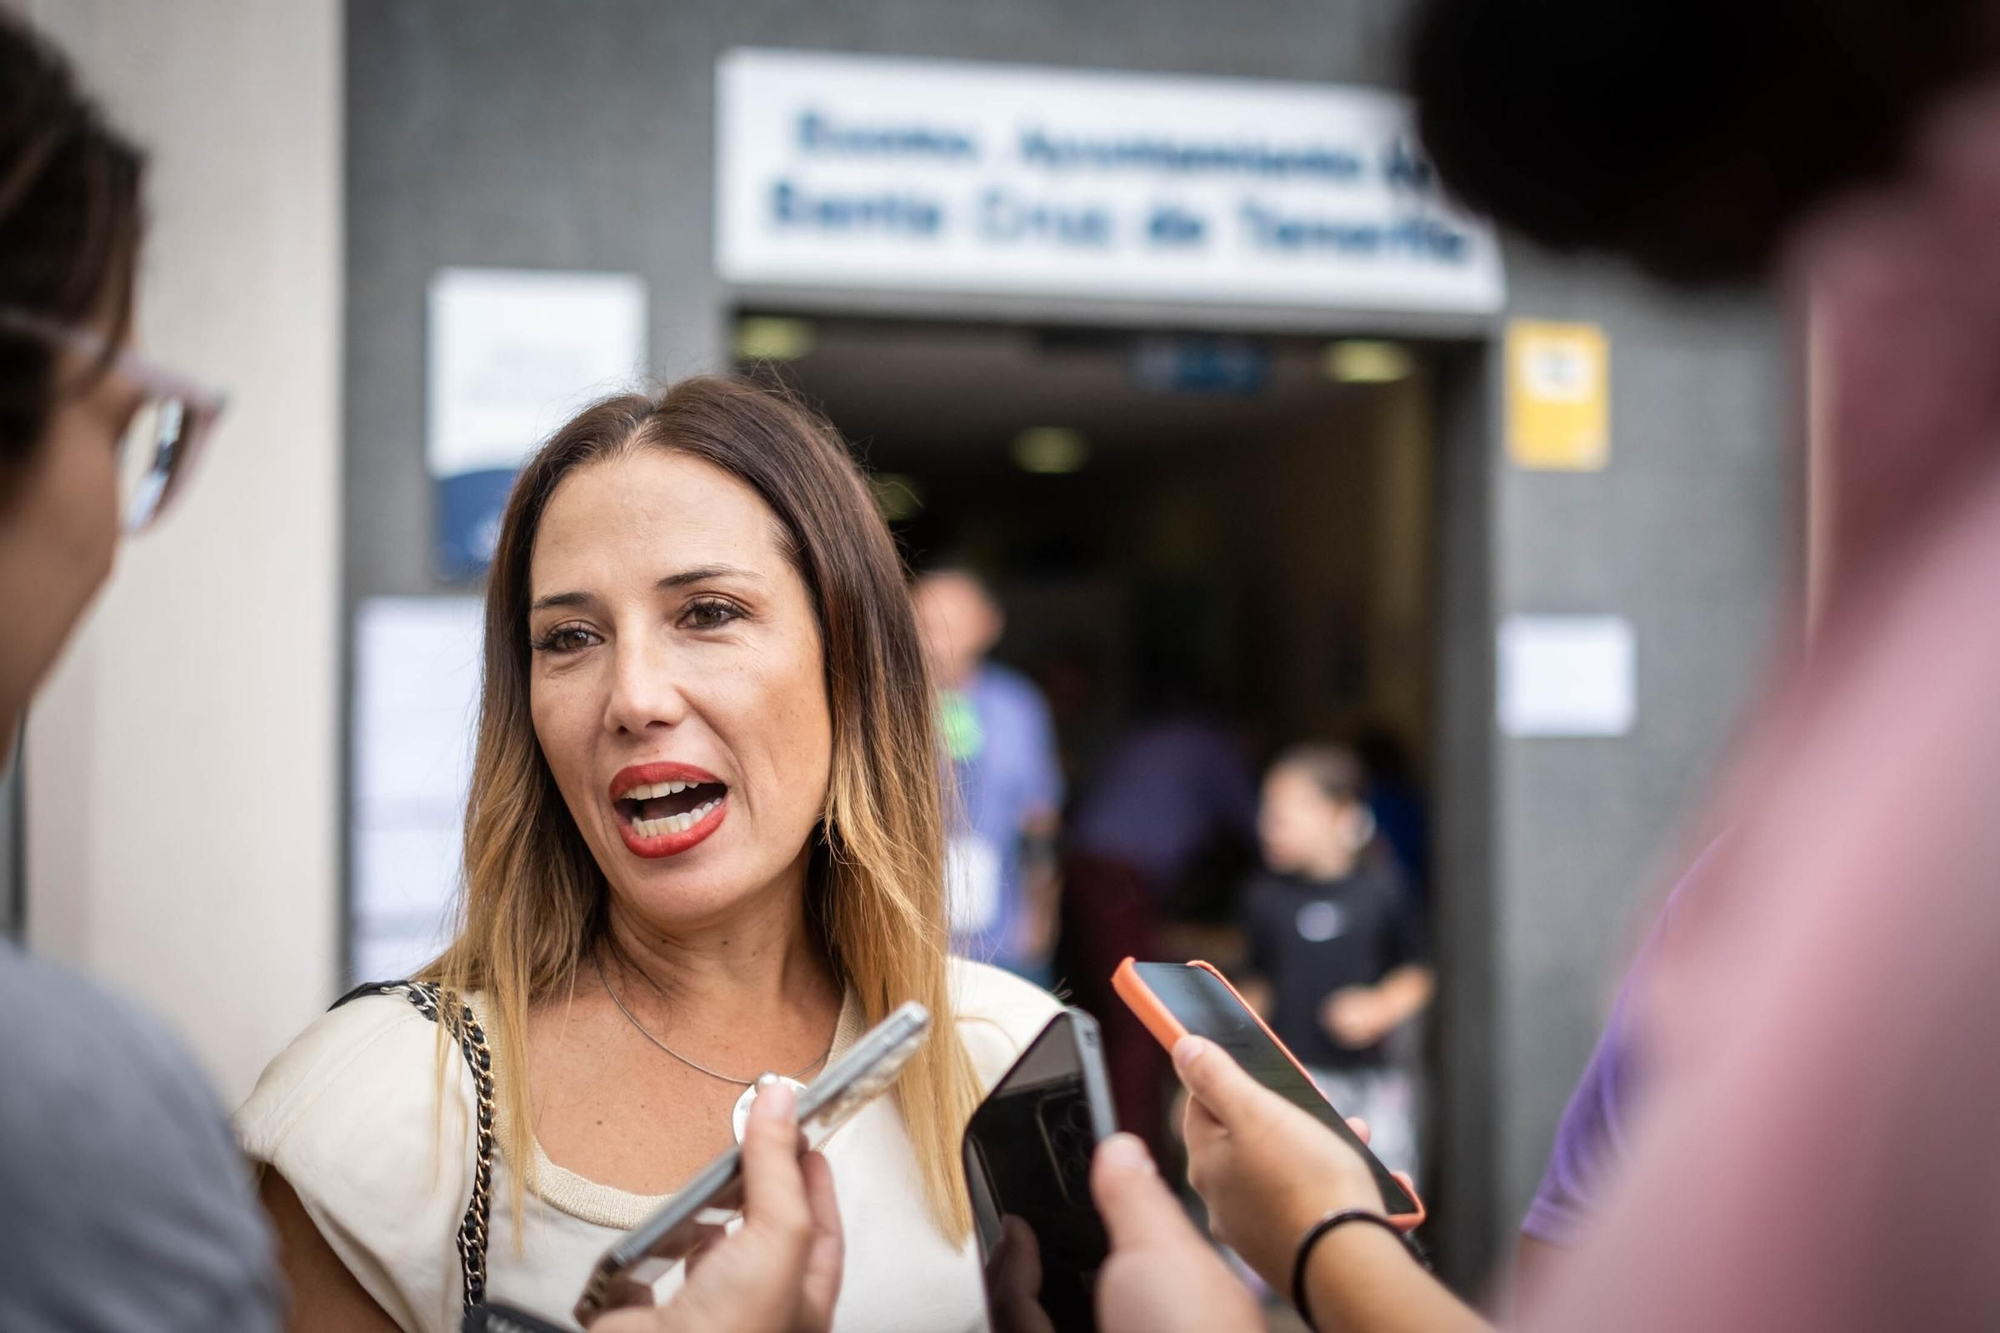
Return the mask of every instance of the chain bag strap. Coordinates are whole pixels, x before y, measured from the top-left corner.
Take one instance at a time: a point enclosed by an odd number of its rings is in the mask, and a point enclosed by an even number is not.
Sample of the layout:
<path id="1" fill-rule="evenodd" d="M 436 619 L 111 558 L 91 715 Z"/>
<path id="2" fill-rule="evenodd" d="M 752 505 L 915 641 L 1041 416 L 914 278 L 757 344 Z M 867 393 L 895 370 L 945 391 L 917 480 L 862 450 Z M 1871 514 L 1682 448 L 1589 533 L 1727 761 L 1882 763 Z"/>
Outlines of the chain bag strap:
<path id="1" fill-rule="evenodd" d="M 477 1104 L 476 1127 L 476 1159 L 472 1194 L 456 1237 L 463 1282 L 463 1309 L 470 1311 L 483 1300 L 486 1286 L 490 1192 L 494 1151 L 495 1104 L 490 1052 L 483 1030 L 470 1007 L 455 993 L 443 991 L 436 983 L 403 980 L 358 986 L 334 1004 L 335 1009 L 361 996 L 401 994 L 426 1018 L 442 1025 L 455 1038 L 472 1078 Z"/>

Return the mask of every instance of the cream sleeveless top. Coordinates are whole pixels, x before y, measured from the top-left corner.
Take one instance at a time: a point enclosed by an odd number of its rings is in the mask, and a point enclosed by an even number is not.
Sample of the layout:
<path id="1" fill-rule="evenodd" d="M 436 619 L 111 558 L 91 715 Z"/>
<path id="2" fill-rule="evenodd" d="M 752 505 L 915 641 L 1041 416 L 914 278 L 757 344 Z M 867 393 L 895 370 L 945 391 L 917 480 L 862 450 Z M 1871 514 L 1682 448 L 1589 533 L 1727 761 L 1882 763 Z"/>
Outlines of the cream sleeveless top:
<path id="1" fill-rule="evenodd" d="M 234 1121 L 239 1140 L 253 1162 L 275 1166 L 297 1193 L 328 1245 L 405 1333 L 454 1333 L 461 1321 L 462 1281 L 455 1239 L 473 1187 L 473 1084 L 455 1048 L 449 1049 L 440 1105 L 436 1026 L 399 995 L 360 998 L 319 1018 L 269 1065 Z M 948 1333 L 987 1327 L 976 1247 L 947 1244 L 930 1221 L 915 1158 L 898 1111 L 887 1097 L 875 1101 L 835 1134 L 824 1150 L 834 1175 L 846 1238 L 845 1275 L 835 1319 L 835 1333 Z M 488 1250 L 488 1297 L 573 1329 L 569 1313 L 596 1259 L 615 1239 L 671 1197 L 635 1195 L 590 1181 L 551 1162 L 535 1144 L 535 1188 L 513 1209 L 516 1164 L 496 1153 Z M 1060 1006 L 1047 992 L 990 966 L 954 958 L 950 976 L 958 1031 L 984 1088 L 990 1088 Z M 836 1028 L 836 1054 L 862 1035 L 864 1019 L 851 993 Z"/>

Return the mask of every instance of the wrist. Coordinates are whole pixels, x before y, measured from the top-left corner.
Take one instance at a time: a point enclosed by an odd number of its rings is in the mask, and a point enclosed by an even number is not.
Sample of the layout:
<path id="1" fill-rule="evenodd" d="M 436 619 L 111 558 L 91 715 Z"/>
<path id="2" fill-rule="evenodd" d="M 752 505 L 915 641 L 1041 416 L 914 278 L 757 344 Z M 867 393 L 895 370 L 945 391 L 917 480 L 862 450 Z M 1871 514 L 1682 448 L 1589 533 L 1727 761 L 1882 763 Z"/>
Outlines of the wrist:
<path id="1" fill-rule="evenodd" d="M 1368 1295 L 1379 1290 L 1385 1279 L 1401 1272 L 1404 1264 L 1423 1269 L 1406 1238 L 1384 1222 L 1355 1217 L 1326 1229 L 1298 1257 L 1292 1289 L 1299 1314 L 1316 1330 L 1372 1325 L 1364 1312 L 1375 1304 Z M 1353 1210 L 1377 1216 L 1373 1210 Z M 1312 1235 L 1310 1227 L 1301 1238 Z"/>

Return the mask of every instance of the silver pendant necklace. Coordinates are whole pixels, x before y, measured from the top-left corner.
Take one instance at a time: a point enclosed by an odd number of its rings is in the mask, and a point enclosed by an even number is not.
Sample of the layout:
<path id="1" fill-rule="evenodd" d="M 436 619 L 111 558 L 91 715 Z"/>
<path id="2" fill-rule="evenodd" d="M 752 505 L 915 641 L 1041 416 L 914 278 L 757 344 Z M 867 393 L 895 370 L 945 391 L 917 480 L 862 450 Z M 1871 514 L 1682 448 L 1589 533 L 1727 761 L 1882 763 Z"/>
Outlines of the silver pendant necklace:
<path id="1" fill-rule="evenodd" d="M 741 1079 L 710 1068 L 675 1050 L 644 1026 L 624 1004 L 610 984 L 599 959 L 592 959 L 603 989 L 614 1005 L 632 1027 L 653 1044 L 680 1063 L 716 1080 L 742 1087 L 743 1091 L 732 1109 L 731 1120 L 736 1141 L 740 1144 L 744 1138 L 749 1112 L 764 1079 L 774 1079 L 788 1084 L 797 1096 L 807 1089 L 800 1077 L 827 1061 L 838 1036 L 838 1030 L 826 1051 L 792 1075 L 765 1074 L 753 1079 Z"/>

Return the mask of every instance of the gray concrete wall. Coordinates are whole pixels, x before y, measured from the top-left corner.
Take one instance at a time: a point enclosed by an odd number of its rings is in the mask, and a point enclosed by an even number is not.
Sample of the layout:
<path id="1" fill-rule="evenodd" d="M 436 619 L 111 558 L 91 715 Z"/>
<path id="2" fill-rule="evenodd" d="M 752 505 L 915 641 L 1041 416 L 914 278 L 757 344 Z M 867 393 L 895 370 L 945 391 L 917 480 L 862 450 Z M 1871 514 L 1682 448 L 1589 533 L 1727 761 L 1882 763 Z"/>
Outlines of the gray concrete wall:
<path id="1" fill-rule="evenodd" d="M 1511 268 L 1514 306 L 1542 318 L 1592 318 L 1607 327 L 1612 341 L 1612 460 L 1601 474 L 1496 472 L 1494 554 L 1498 612 L 1615 611 L 1633 618 L 1638 644 L 1639 717 L 1634 734 L 1621 740 L 1501 740 L 1496 752 L 1498 1048 L 1500 1197 L 1509 1208 L 1526 1203 L 1580 1052 L 1588 1052 L 1624 957 L 1649 922 L 1652 904 L 1693 852 L 1702 791 L 1767 668 L 1798 643 L 1803 465 L 1785 389 L 1793 380 L 1777 315 L 1762 302 L 1675 302 L 1623 275 L 1515 253 Z"/>
<path id="2" fill-rule="evenodd" d="M 1690 307 L 1667 302 L 1623 276 L 1513 255 L 1513 313 L 1603 320 L 1613 337 L 1614 443 L 1610 469 L 1591 476 L 1513 473 L 1500 458 L 1498 359 L 1479 346 L 1494 330 L 1478 325 L 1372 320 L 1370 326 L 1475 338 L 1453 355 L 1443 395 L 1439 833 L 1445 1106 L 1437 1208 L 1450 1273 L 1470 1284 L 1500 1252 L 1539 1171 L 1561 1103 L 1584 1061 L 1644 903 L 1782 623 L 1794 565 L 1794 481 L 1781 405 L 1788 379 L 1771 313 L 1754 304 Z M 977 6 L 882 0 L 834 6 L 749 0 L 600 0 L 587 6 L 492 0 L 480 5 L 350 0 L 348 14 L 347 596 L 429 590 L 429 489 L 421 463 L 423 289 L 433 270 L 450 263 L 636 270 L 651 284 L 653 368 L 665 377 L 721 366 L 731 301 L 711 268 L 712 65 L 729 46 L 758 45 L 1370 84 L 1393 82 L 1400 0 L 1266 0 L 1247 8 L 1179 0 L 1006 0 Z M 1640 636 L 1640 723 L 1625 741 L 1506 741 L 1493 734 L 1494 618 L 1510 611 L 1613 611 L 1633 616 Z M 940 314 L 1343 328 L 1341 312 L 1204 311 L 938 299 Z"/>

